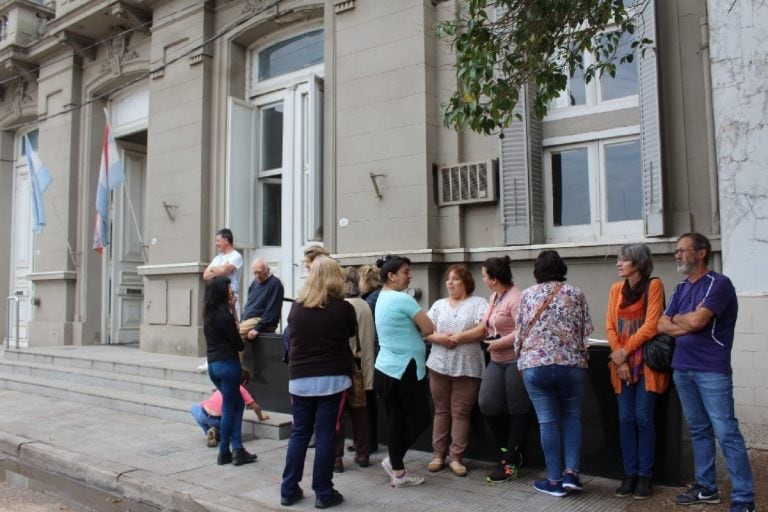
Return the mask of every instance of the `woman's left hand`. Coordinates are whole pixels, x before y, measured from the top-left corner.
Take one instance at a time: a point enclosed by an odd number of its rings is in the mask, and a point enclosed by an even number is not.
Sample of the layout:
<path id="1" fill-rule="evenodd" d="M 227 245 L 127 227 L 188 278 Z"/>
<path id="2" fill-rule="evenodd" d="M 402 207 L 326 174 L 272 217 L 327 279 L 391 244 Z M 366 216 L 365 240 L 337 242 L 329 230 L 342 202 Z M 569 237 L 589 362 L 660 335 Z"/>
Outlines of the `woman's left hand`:
<path id="1" fill-rule="evenodd" d="M 624 363 L 617 367 L 617 373 L 619 377 L 622 381 L 629 382 L 631 375 L 630 369 L 628 364 Z"/>

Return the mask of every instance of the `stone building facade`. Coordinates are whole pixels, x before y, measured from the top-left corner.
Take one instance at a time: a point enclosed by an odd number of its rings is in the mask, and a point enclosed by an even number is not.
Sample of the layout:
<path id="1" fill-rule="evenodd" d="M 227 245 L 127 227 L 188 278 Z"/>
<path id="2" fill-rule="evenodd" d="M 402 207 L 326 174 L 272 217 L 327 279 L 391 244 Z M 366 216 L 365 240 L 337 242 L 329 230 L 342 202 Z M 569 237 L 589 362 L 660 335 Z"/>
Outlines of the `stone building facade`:
<path id="1" fill-rule="evenodd" d="M 0 288 L 18 298 L 21 341 L 32 346 L 138 342 L 144 351 L 200 355 L 204 346 L 200 317 L 201 273 L 214 254 L 214 232 L 228 225 L 247 264 L 255 255 L 266 257 L 292 297 L 303 281 L 302 251 L 308 245 L 322 243 L 344 264 L 369 263 L 383 253 L 405 254 L 414 261 L 414 285 L 425 307 L 442 294 L 442 274 L 449 263 L 466 262 L 475 272 L 486 257 L 509 254 L 518 286 L 533 284 L 531 262 L 542 248 L 557 248 L 569 263 L 569 281 L 586 290 L 599 338 L 604 337 L 603 318 L 617 250 L 624 242 L 648 242 L 668 292 L 677 281 L 673 253 L 676 235 L 693 229 L 712 237 L 716 251 L 713 265 L 734 277 L 742 308 L 735 358 L 738 410 L 753 445 L 765 446 L 768 403 L 760 374 L 768 363 L 768 327 L 764 315 L 768 285 L 757 267 L 767 252 L 762 238 L 766 151 L 760 143 L 765 127 L 766 7 L 756 0 L 728 3 L 681 0 L 650 2 L 643 13 L 643 30 L 658 47 L 618 70 L 617 78 L 585 82 L 576 76 L 543 121 L 528 115 L 529 90 L 519 108 L 523 121 L 508 128 L 503 139 L 447 130 L 441 124 L 441 105 L 456 86 L 451 49 L 433 36 L 432 25 L 453 16 L 460 2 L 427 0 L 5 0 L 0 4 L 0 213 L 12 222 L 1 225 Z M 102 255 L 91 249 L 102 135 L 107 117 L 119 145 L 128 180 L 111 194 L 112 243 Z M 55 180 L 44 196 L 47 222 L 41 234 L 31 234 L 29 174 L 20 141 L 27 134 Z M 2 326 L 6 339 L 16 328 L 4 316 Z M 252 279 L 244 272 L 242 290 Z"/>

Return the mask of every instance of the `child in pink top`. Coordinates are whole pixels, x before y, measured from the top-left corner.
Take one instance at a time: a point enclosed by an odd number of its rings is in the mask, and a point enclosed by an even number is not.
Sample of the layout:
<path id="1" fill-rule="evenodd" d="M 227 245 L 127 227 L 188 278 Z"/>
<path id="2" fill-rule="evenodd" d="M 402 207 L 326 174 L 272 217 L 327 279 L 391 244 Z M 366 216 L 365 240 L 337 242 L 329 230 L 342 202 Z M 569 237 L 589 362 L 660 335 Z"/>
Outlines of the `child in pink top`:
<path id="1" fill-rule="evenodd" d="M 216 390 L 209 398 L 198 404 L 194 404 L 191 408 L 190 412 L 195 420 L 207 435 L 207 446 L 214 447 L 218 446 L 220 424 L 221 420 L 223 398 L 220 391 Z M 254 411 L 261 422 L 270 419 L 270 416 L 262 410 L 261 406 L 254 400 L 245 387 L 241 385 L 240 392 L 246 407 Z"/>

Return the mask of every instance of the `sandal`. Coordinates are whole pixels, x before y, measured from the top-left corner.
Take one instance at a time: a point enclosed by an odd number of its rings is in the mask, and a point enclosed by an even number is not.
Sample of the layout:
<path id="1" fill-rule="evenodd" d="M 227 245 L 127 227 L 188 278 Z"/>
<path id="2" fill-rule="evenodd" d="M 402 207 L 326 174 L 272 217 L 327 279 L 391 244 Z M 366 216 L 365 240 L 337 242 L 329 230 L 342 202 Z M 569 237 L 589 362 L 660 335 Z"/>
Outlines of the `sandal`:
<path id="1" fill-rule="evenodd" d="M 456 476 L 463 477 L 467 475 L 467 469 L 465 465 L 458 461 L 453 460 L 448 464 L 451 470 Z"/>
<path id="2" fill-rule="evenodd" d="M 435 457 L 428 463 L 427 468 L 429 472 L 437 472 L 444 468 L 444 459 L 437 457 Z"/>

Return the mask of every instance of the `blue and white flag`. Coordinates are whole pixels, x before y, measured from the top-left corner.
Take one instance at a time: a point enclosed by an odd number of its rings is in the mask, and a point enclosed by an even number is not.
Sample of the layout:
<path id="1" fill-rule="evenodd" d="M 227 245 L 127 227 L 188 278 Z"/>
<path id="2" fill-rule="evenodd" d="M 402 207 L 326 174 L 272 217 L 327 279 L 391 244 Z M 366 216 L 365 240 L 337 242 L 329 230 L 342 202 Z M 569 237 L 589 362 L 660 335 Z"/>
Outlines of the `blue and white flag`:
<path id="1" fill-rule="evenodd" d="M 93 239 L 93 249 L 100 253 L 110 243 L 109 232 L 109 212 L 110 192 L 126 180 L 123 167 L 119 157 L 118 149 L 107 119 L 104 132 L 98 184 L 96 196 L 96 215 Z"/>
<path id="2" fill-rule="evenodd" d="M 43 164 L 37 152 L 34 150 L 27 134 L 24 134 L 24 146 L 30 177 L 32 196 L 33 220 L 32 230 L 36 233 L 40 233 L 46 224 L 45 209 L 44 207 L 43 194 L 53 180 L 49 171 Z"/>

